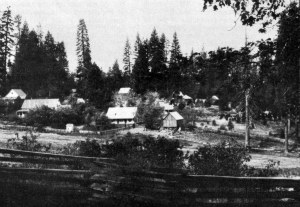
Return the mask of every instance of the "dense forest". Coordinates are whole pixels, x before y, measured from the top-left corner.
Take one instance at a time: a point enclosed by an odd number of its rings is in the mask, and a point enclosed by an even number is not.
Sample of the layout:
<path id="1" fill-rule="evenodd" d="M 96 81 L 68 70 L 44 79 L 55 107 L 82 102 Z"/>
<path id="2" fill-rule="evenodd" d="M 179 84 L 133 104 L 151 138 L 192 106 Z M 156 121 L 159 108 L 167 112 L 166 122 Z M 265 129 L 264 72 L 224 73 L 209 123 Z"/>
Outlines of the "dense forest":
<path id="1" fill-rule="evenodd" d="M 251 111 L 253 115 L 265 110 L 272 111 L 282 117 L 296 115 L 299 99 L 299 87 L 300 25 L 300 10 L 296 3 L 291 3 L 279 16 L 277 39 L 262 40 L 255 42 L 245 42 L 245 46 L 239 49 L 229 47 L 219 48 L 214 51 L 193 51 L 187 56 L 182 54 L 178 37 L 175 31 L 172 40 L 168 40 L 164 33 L 161 34 L 154 28 L 148 39 L 137 34 L 135 42 L 131 45 L 128 38 L 125 42 L 123 64 L 125 68 L 121 69 L 117 59 L 106 73 L 92 60 L 88 32 L 84 19 L 78 21 L 76 49 L 78 59 L 78 66 L 74 73 L 70 73 L 64 43 L 55 41 L 49 30 L 45 35 L 41 28 L 30 29 L 28 24 L 18 15 L 13 18 L 10 8 L 1 13 L 0 26 L 0 92 L 3 97 L 10 88 L 21 88 L 27 93 L 29 98 L 46 97 L 62 98 L 68 95 L 72 88 L 77 88 L 78 96 L 86 99 L 92 105 L 100 109 L 105 110 L 111 102 L 113 93 L 121 87 L 130 87 L 138 94 L 142 95 L 149 91 L 155 91 L 165 98 L 169 98 L 174 91 L 181 91 L 195 99 L 197 98 L 206 99 L 214 95 L 219 96 L 221 109 L 226 109 L 228 102 L 232 102 L 234 106 L 243 110 L 244 94 L 249 92 Z M 252 25 L 247 21 L 245 24 Z"/>

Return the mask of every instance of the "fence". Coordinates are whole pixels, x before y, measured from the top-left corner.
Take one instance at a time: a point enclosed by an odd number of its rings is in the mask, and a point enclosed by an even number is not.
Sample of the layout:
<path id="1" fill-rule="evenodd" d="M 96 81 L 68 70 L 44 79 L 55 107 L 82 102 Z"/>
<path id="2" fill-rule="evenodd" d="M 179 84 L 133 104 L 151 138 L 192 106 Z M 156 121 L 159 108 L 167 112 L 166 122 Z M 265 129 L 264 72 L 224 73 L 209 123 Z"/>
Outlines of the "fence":
<path id="1" fill-rule="evenodd" d="M 241 177 L 219 176 L 189 175 L 183 170 L 176 169 L 154 168 L 147 170 L 142 170 L 118 164 L 115 160 L 107 158 L 101 158 L 74 156 L 6 149 L 0 149 L 1 158 L 0 179 L 1 186 L 0 191 L 0 201 L 2 206 L 118 206 L 127 204 L 127 206 L 168 206 L 272 206 L 300 206 L 300 179 L 283 178 Z"/>

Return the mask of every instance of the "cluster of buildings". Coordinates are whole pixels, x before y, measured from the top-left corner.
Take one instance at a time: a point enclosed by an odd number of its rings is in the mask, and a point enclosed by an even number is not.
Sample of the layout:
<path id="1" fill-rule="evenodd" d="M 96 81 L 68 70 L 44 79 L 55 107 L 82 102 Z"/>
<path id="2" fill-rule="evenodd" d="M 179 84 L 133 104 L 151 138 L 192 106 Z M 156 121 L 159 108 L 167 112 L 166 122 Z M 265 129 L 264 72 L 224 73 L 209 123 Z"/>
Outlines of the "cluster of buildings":
<path id="1" fill-rule="evenodd" d="M 23 90 L 19 89 L 11 89 L 7 95 L 2 99 L 7 100 L 14 102 L 17 99 L 21 99 L 23 102 L 21 109 L 16 112 L 19 118 L 24 118 L 29 111 L 39 107 L 46 106 L 56 110 L 60 108 L 65 108 L 70 107 L 70 105 L 62 104 L 59 99 L 26 99 L 27 95 Z M 174 94 L 170 103 L 163 100 L 156 100 L 155 105 L 164 109 L 163 128 L 176 128 L 182 125 L 184 119 L 178 112 L 174 110 L 174 105 L 179 101 L 189 105 L 193 103 L 193 99 L 189 96 L 185 95 L 181 92 L 177 92 L 179 93 Z M 105 115 L 112 121 L 113 124 L 126 126 L 134 124 L 134 119 L 136 115 L 137 111 L 137 107 L 122 107 L 119 106 L 115 107 L 110 107 Z M 118 91 L 118 95 L 123 106 L 126 105 L 131 93 L 131 88 L 122 88 Z M 215 96 L 213 96 L 214 101 L 219 99 Z M 79 99 L 81 103 L 84 103 L 84 100 Z M 200 101 L 205 101 L 203 100 L 197 100 Z"/>

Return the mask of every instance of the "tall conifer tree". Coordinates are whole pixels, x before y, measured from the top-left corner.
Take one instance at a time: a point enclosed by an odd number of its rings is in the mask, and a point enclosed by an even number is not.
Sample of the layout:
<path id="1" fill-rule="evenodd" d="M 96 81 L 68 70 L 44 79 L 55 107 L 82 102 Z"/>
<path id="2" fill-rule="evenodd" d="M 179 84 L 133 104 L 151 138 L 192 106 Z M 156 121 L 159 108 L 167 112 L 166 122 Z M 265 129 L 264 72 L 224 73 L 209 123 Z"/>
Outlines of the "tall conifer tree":
<path id="1" fill-rule="evenodd" d="M 0 22 L 0 92 L 2 95 L 6 92 L 5 90 L 7 82 L 7 67 L 8 59 L 11 54 L 12 47 L 14 42 L 13 39 L 13 21 L 10 8 L 8 7 L 3 13 Z"/>
<path id="2" fill-rule="evenodd" d="M 77 31 L 77 39 L 76 50 L 78 58 L 78 63 L 77 72 L 76 77 L 77 75 L 77 85 L 78 93 L 83 97 L 85 97 L 85 91 L 87 87 L 87 82 L 88 70 L 90 69 L 91 65 L 90 45 L 89 40 L 87 28 L 84 19 L 80 19 Z"/>
<path id="3" fill-rule="evenodd" d="M 131 64 L 131 49 L 130 44 L 128 39 L 127 39 L 125 44 L 124 53 L 123 61 L 124 65 L 123 70 L 124 68 L 124 80 L 126 85 L 130 85 L 130 81 L 131 69 L 132 65 Z"/>

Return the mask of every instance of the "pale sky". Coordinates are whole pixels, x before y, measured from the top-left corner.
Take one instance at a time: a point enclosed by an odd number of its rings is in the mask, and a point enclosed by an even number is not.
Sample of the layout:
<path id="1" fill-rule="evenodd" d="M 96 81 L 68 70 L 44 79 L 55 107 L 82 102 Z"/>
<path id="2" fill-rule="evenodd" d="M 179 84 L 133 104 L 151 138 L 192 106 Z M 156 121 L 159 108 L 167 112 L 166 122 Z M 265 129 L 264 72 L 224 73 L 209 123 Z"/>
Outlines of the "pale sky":
<path id="1" fill-rule="evenodd" d="M 132 49 L 136 38 L 136 34 L 139 33 L 141 38 L 149 38 L 154 26 L 159 34 L 164 33 L 171 43 L 175 30 L 177 33 L 181 48 L 183 54 L 190 54 L 191 50 L 201 51 L 203 45 L 206 51 L 217 49 L 219 47 L 229 46 L 237 49 L 244 45 L 245 39 L 245 28 L 239 22 L 234 28 L 234 22 L 237 18 L 231 9 L 223 9 L 215 12 L 210 9 L 204 12 L 202 10 L 202 0 L 1 0 L 0 9 L 2 12 L 7 6 L 11 6 L 13 16 L 20 14 L 23 20 L 28 22 L 30 29 L 36 29 L 37 25 L 41 24 L 44 35 L 49 30 L 57 41 L 64 41 L 68 58 L 70 71 L 75 71 L 77 66 L 76 47 L 76 32 L 79 19 L 83 18 L 86 23 L 90 40 L 92 61 L 94 62 L 106 72 L 112 65 L 117 58 L 121 68 L 123 67 L 123 53 L 126 39 L 129 39 Z M 276 29 L 269 30 L 267 34 L 262 34 L 258 33 L 258 27 L 247 27 L 248 40 L 252 41 L 276 36 Z"/>

